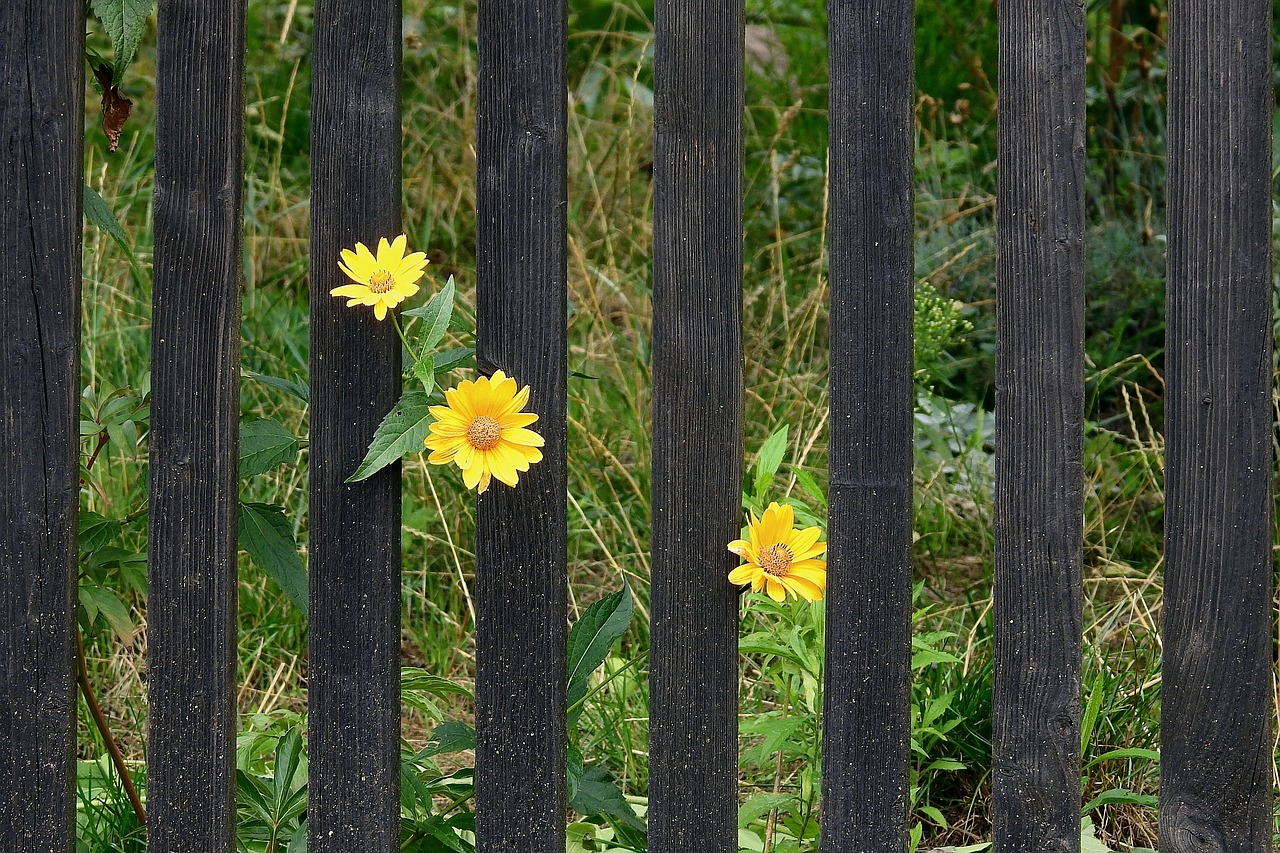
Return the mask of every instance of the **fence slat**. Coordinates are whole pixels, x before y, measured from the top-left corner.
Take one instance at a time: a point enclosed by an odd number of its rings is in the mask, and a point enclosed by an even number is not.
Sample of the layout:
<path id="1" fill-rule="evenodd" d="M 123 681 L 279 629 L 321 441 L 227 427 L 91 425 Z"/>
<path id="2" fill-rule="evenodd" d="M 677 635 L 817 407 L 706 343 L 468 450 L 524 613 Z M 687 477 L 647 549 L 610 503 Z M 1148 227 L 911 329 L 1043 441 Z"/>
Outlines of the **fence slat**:
<path id="1" fill-rule="evenodd" d="M 1271 140 L 1271 4 L 1265 0 L 1231 0 L 1211 6 L 1177 0 L 1170 3 L 1168 146 L 1168 254 L 1166 352 L 1166 548 L 1161 731 L 1160 849 L 1172 853 L 1194 850 L 1259 853 L 1271 850 L 1271 654 L 1272 493 Z"/>
<path id="2" fill-rule="evenodd" d="M 348 308 L 328 291 L 347 281 L 337 266 L 341 250 L 361 241 L 376 252 L 379 237 L 394 238 L 401 230 L 401 4 L 395 0 L 318 0 L 315 6 L 312 79 L 311 326 L 310 564 L 308 849 L 314 853 L 385 852 L 399 849 L 400 625 L 400 467 L 398 463 L 357 484 L 343 484 L 357 468 L 379 423 L 400 396 L 401 346 L 390 320 L 377 321 L 368 309 Z"/>
<path id="3" fill-rule="evenodd" d="M 512 489 L 496 481 L 477 500 L 476 762 L 477 850 L 481 853 L 558 853 L 565 849 L 566 443 L 566 57 L 567 3 L 563 0 L 480 0 L 478 21 L 477 160 L 477 358 L 481 374 L 501 369 L 532 389 L 528 409 L 540 416 L 533 428 L 545 438 L 544 457 Z"/>
<path id="4" fill-rule="evenodd" d="M 153 294 L 148 590 L 148 832 L 150 849 L 169 851 L 231 851 L 234 822 L 234 788 L 237 440 L 239 368 L 242 144 L 243 3 L 210 5 L 170 0 L 158 9 L 154 283 Z"/>
<path id="5" fill-rule="evenodd" d="M 653 316 L 653 404 L 649 848 L 657 853 L 691 850 L 736 853 L 737 696 L 736 692 L 737 592 L 726 580 L 737 561 L 725 546 L 740 534 L 742 473 L 742 246 L 744 17 L 743 0 L 658 0 L 655 5 Z"/>
<path id="6" fill-rule="evenodd" d="M 244 2 L 206 4 L 197 0 L 165 0 L 158 8 L 151 433 L 149 449 L 148 668 L 149 722 L 147 789 L 149 850 L 210 853 L 233 850 L 237 560 L 236 532 L 240 307 Z"/>
<path id="7" fill-rule="evenodd" d="M 831 423 L 828 545 L 829 575 L 823 728 L 822 851 L 905 851 L 909 747 L 913 378 L 912 320 L 914 283 L 913 203 L 914 99 L 913 0 L 833 0 L 828 4 L 830 43 L 830 195 Z"/>
<path id="8" fill-rule="evenodd" d="M 1085 4 L 1040 0 L 1010 0 L 999 7 L 997 352 L 995 554 L 995 662 L 993 700 L 994 839 L 1001 853 L 1080 850 L 1079 744 L 1081 640 L 1083 377 L 1084 68 L 1085 56 Z"/>
<path id="9" fill-rule="evenodd" d="M 74 847 L 74 588 L 77 562 L 79 329 L 80 315 L 84 4 L 78 0 L 60 0 L 51 3 L 13 2 L 0 5 L 0 140 L 0 262 L 8 277 L 0 299 L 0 510 L 5 522 L 0 528 L 0 744 L 4 744 L 0 775 L 0 838 L 12 853 L 64 853 Z"/>

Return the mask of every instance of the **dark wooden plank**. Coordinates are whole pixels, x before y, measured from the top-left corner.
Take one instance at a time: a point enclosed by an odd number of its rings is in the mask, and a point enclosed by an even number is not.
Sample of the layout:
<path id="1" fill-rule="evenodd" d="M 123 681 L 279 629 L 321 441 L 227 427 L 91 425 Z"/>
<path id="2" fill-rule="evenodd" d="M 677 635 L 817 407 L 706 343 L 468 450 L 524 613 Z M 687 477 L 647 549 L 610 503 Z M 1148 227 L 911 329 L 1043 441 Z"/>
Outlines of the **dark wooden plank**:
<path id="1" fill-rule="evenodd" d="M 66 853 L 74 848 L 74 594 L 77 562 L 79 349 L 84 61 L 84 4 L 78 0 L 20 0 L 0 5 L 0 194 L 0 267 L 6 271 L 6 285 L 0 291 L 0 515 L 0 653 L 0 836 L 11 853 Z"/>
<path id="2" fill-rule="evenodd" d="M 910 712 L 911 529 L 914 392 L 912 326 L 914 281 L 913 206 L 914 97 L 914 0 L 830 0 L 830 291 L 831 333 L 827 639 L 823 727 L 822 850 L 835 853 L 852 850 L 899 852 L 907 849 Z"/>
<path id="3" fill-rule="evenodd" d="M 744 14 L 742 0 L 658 0 L 655 5 L 653 351 L 653 410 L 649 846 L 656 853 L 695 850 L 711 853 L 736 853 L 737 693 L 737 590 L 726 581 L 737 560 L 725 547 L 740 534 L 742 473 L 742 249 Z"/>
<path id="4" fill-rule="evenodd" d="M 147 764 L 148 846 L 156 851 L 202 853 L 233 850 L 237 562 L 236 526 L 239 378 L 244 2 L 209 4 L 196 0 L 162 0 L 158 7 L 151 431 L 149 450 L 148 674 L 149 714 Z"/>
<path id="5" fill-rule="evenodd" d="M 400 123 L 401 5 L 397 0 L 318 0 L 315 7 L 312 90 L 311 313 L 310 577 L 309 690 L 309 850 L 313 853 L 385 852 L 399 848 L 400 465 L 392 465 L 362 483 L 344 484 L 363 458 L 375 429 L 400 395 L 400 345 L 390 320 L 377 321 L 369 308 L 348 308 L 328 291 L 348 281 L 338 268 L 340 251 L 360 241 L 376 251 L 378 238 L 394 238 L 401 229 L 401 127 Z"/>
<path id="6" fill-rule="evenodd" d="M 1085 51 L 1085 4 L 1043 0 L 1010 0 L 999 7 L 999 60 L 997 344 L 995 556 L 995 663 L 993 701 L 994 840 L 1001 853 L 1079 851 L 1080 770 L 1079 743 L 1081 642 L 1083 377 L 1084 73 Z"/>
<path id="7" fill-rule="evenodd" d="M 1271 275 L 1271 4 L 1265 0 L 1230 0 L 1212 5 L 1176 0 L 1170 3 L 1168 146 L 1168 246 L 1166 360 L 1166 548 L 1161 732 L 1160 849 L 1166 853 L 1260 853 L 1271 849 L 1272 612 Z"/>
<path id="8" fill-rule="evenodd" d="M 477 619 L 476 728 L 477 850 L 481 853 L 558 853 L 565 849 L 566 439 L 566 53 L 567 3 L 563 0 L 480 0 L 478 21 L 477 192 L 477 340 L 479 369 L 486 376 L 499 369 L 532 389 L 528 409 L 540 416 L 533 428 L 545 438 L 544 457 L 512 488 L 496 481 L 477 500 Z"/>

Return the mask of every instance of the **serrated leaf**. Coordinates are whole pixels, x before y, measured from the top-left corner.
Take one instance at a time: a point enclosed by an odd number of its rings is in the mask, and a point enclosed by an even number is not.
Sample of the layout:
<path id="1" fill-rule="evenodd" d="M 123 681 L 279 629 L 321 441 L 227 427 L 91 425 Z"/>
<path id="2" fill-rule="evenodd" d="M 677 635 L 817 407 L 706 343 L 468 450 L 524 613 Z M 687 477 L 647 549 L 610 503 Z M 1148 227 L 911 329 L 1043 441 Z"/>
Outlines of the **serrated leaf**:
<path id="1" fill-rule="evenodd" d="M 277 584 L 295 606 L 306 616 L 308 610 L 308 578 L 293 537 L 292 528 L 281 507 L 269 504 L 240 502 L 238 516 L 238 542 L 261 570 Z"/>
<path id="2" fill-rule="evenodd" d="M 384 419 L 376 431 L 367 454 L 359 467 L 345 482 L 350 483 L 366 479 L 411 452 L 421 452 L 424 447 L 423 443 L 428 434 L 432 420 L 429 410 L 432 401 L 427 393 L 415 390 L 406 392 Z"/>
<path id="3" fill-rule="evenodd" d="M 106 518 L 94 512 L 82 509 L 79 514 L 79 549 L 82 554 L 89 554 L 112 542 L 121 533 L 121 525 L 119 521 Z"/>
<path id="4" fill-rule="evenodd" d="M 118 84 L 122 78 L 123 73 L 136 55 L 146 23 L 153 5 L 153 0 L 90 0 L 93 11 L 105 28 L 113 46 L 114 81 Z"/>
<path id="5" fill-rule="evenodd" d="M 452 315 L 455 292 L 454 280 L 451 275 L 445 285 L 425 306 L 403 312 L 404 316 L 420 318 L 422 322 L 418 327 L 417 342 L 417 351 L 421 353 L 431 352 L 439 344 L 447 330 Z"/>
<path id="6" fill-rule="evenodd" d="M 638 817 L 617 786 L 611 782 L 593 778 L 587 773 L 580 781 L 570 807 L 585 817 L 596 815 L 608 815 L 620 818 L 625 823 L 637 829 L 643 829 L 645 825 Z"/>
<path id="7" fill-rule="evenodd" d="M 569 725 L 573 724 L 581 712 L 581 703 L 586 694 L 591 673 L 603 663 L 613 645 L 626 631 L 633 615 L 634 605 L 629 585 L 591 605 L 570 630 L 567 646 L 568 697 L 567 701 Z"/>
<path id="8" fill-rule="evenodd" d="M 126 234 L 107 202 L 90 186 L 84 184 L 83 193 L 83 209 L 85 218 L 91 223 L 109 235 L 126 255 L 134 264 L 133 251 Z"/>
<path id="9" fill-rule="evenodd" d="M 239 477 L 244 478 L 267 472 L 280 463 L 296 458 L 299 440 L 274 419 L 263 418 L 241 421 L 239 433 Z"/>
<path id="10" fill-rule="evenodd" d="M 423 386 L 423 390 L 427 393 L 431 392 L 435 385 L 435 368 L 433 356 L 427 355 L 414 363 L 413 368 L 414 375 L 419 379 Z"/>
<path id="11" fill-rule="evenodd" d="M 475 730 L 466 724 L 458 721 L 450 721 L 437 726 L 432 732 L 431 737 L 425 747 L 415 755 L 415 759 L 426 759 L 439 755 L 475 749 Z"/>
<path id="12" fill-rule="evenodd" d="M 259 383 L 285 391 L 305 403 L 309 403 L 309 387 L 303 382 L 290 380 L 280 377 L 245 371 L 241 375 Z"/>
<path id="13" fill-rule="evenodd" d="M 92 623 L 98 614 L 102 615 L 115 633 L 124 640 L 130 637 L 134 629 L 134 625 L 130 617 L 128 606 L 113 592 L 102 587 L 82 583 L 77 589 L 80 602 L 84 605 Z"/>
<path id="14" fill-rule="evenodd" d="M 754 491 L 756 496 L 759 500 L 779 468 L 785 454 L 789 428 L 788 424 L 783 424 L 763 445 L 757 457 L 755 468 Z"/>

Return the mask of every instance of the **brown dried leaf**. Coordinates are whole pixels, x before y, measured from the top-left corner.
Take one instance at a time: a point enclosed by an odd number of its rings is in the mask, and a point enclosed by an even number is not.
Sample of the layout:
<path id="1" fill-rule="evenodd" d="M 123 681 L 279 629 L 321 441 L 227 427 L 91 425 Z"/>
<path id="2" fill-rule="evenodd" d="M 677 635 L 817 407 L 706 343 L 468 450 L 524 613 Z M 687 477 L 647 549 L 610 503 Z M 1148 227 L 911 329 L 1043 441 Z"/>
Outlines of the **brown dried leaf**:
<path id="1" fill-rule="evenodd" d="M 122 95 L 117 87 L 113 83 L 114 72 L 110 66 L 105 64 L 92 66 L 94 74 L 102 89 L 102 127 L 109 141 L 109 151 L 114 152 L 118 149 L 120 137 L 125 123 L 130 115 L 133 104 L 132 100 Z"/>

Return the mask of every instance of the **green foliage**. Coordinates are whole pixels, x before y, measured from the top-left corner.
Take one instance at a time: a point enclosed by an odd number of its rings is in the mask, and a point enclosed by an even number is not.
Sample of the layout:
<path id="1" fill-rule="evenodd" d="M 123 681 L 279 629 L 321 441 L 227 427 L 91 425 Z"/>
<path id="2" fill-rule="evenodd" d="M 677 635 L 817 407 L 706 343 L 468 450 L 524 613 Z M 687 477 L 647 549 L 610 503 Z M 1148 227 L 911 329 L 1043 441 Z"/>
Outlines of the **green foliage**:
<path id="1" fill-rule="evenodd" d="M 422 453 L 423 443 L 430 431 L 429 427 L 433 420 L 429 411 L 430 407 L 439 402 L 439 398 L 417 389 L 405 392 L 376 430 L 365 458 L 346 482 L 355 482 L 366 479 L 410 453 Z"/>
<path id="2" fill-rule="evenodd" d="M 153 0 L 89 0 L 89 6 L 105 28 L 113 49 L 113 57 L 111 65 L 114 70 L 114 84 L 119 85 L 123 78 L 123 73 L 133 61 L 137 53 L 148 18 L 154 5 Z"/>

